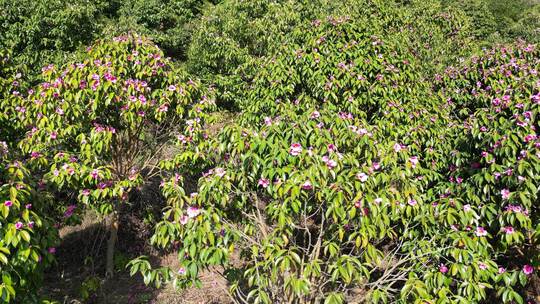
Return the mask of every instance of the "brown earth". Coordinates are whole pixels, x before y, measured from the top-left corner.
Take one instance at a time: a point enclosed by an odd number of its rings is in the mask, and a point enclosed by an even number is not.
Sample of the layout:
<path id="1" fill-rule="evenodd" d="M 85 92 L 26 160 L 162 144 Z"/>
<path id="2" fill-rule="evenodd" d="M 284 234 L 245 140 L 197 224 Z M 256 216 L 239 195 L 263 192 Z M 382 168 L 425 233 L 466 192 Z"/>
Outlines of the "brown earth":
<path id="1" fill-rule="evenodd" d="M 227 283 L 217 272 L 207 271 L 201 274 L 201 278 L 203 285 L 202 289 L 192 288 L 182 291 L 177 291 L 171 286 L 166 286 L 160 289 L 145 286 L 140 275 L 130 276 L 128 270 L 122 270 L 120 266 L 118 271 L 112 279 L 105 279 L 103 275 L 104 270 L 103 259 L 107 234 L 102 221 L 96 214 L 90 212 L 84 216 L 83 222 L 79 225 L 65 227 L 60 230 L 62 242 L 57 249 L 57 264 L 48 270 L 45 275 L 44 286 L 41 291 L 41 295 L 49 299 L 65 304 L 87 303 L 92 304 L 140 304 L 144 303 L 163 304 L 212 303 L 231 303 L 227 293 Z M 177 268 L 176 253 L 160 254 L 149 252 L 148 248 L 130 234 L 132 229 L 125 229 L 121 229 L 117 253 L 119 265 L 123 265 L 132 257 L 142 254 L 152 254 L 154 263 L 158 266 L 168 266 L 173 269 Z M 96 281 L 95 290 L 90 290 L 90 296 L 85 300 L 82 295 L 83 283 L 90 278 Z M 144 226 L 140 223 L 128 222 L 134 219 L 128 219 L 123 222 L 123 227 Z M 148 233 L 142 231 L 143 236 Z"/>

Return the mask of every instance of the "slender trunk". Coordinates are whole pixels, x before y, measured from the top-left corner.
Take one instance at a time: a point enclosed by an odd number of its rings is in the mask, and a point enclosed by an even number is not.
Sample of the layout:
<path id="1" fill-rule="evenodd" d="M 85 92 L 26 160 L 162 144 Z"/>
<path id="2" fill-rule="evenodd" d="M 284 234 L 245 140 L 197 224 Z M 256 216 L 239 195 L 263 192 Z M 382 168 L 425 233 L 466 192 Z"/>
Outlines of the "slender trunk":
<path id="1" fill-rule="evenodd" d="M 110 278 L 114 276 L 114 250 L 117 239 L 118 230 L 119 226 L 119 222 L 118 211 L 114 210 L 111 216 L 110 223 L 109 231 L 110 229 L 110 234 L 109 238 L 107 242 L 106 267 L 106 276 Z"/>

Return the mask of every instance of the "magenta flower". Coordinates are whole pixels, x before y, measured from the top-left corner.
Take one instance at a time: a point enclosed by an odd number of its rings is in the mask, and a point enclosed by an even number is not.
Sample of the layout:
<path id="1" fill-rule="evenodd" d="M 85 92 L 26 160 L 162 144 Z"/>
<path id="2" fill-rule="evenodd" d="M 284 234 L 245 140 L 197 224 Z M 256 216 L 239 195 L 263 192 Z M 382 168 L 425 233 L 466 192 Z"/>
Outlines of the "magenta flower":
<path id="1" fill-rule="evenodd" d="M 99 175 L 99 171 L 96 169 L 94 169 L 90 174 L 90 176 L 94 179 L 98 179 Z"/>
<path id="2" fill-rule="evenodd" d="M 512 234 L 516 231 L 515 230 L 512 226 L 506 226 L 508 227 L 503 227 L 503 231 L 507 234 Z"/>
<path id="3" fill-rule="evenodd" d="M 297 143 L 292 143 L 290 147 L 289 152 L 292 156 L 296 156 L 302 153 L 302 148 L 301 144 Z"/>
<path id="4" fill-rule="evenodd" d="M 526 273 L 524 274 L 529 275 L 533 273 L 534 271 L 534 270 L 533 266 L 532 266 L 528 264 L 527 264 L 523 266 L 523 273 Z"/>
<path id="5" fill-rule="evenodd" d="M 447 273 L 448 271 L 448 267 L 443 264 L 440 264 L 439 269 L 440 272 L 443 273 Z"/>
<path id="6" fill-rule="evenodd" d="M 55 254 L 56 252 L 56 248 L 54 247 L 50 247 L 49 249 L 48 247 L 48 252 L 51 254 Z"/>
<path id="7" fill-rule="evenodd" d="M 32 204 L 26 204 L 25 207 L 25 209 L 31 209 L 32 208 Z"/>
<path id="8" fill-rule="evenodd" d="M 226 172 L 225 169 L 218 167 L 219 168 L 215 168 L 214 173 L 215 171 L 215 175 L 219 177 L 223 177 L 224 176 Z"/>
<path id="9" fill-rule="evenodd" d="M 399 143 L 395 143 L 393 146 L 394 151 L 396 152 L 400 152 L 402 148 L 402 147 Z"/>
<path id="10" fill-rule="evenodd" d="M 199 208 L 195 206 L 190 206 L 187 210 L 187 214 L 189 218 L 193 218 L 199 215 L 201 212 L 200 208 Z"/>
<path id="11" fill-rule="evenodd" d="M 19 230 L 20 229 L 24 226 L 22 222 L 20 222 L 20 221 L 15 224 L 15 229 Z"/>
<path id="12" fill-rule="evenodd" d="M 482 227 L 477 227 L 476 231 L 475 232 L 476 236 L 481 237 L 486 236 L 488 234 L 486 230 Z"/>
<path id="13" fill-rule="evenodd" d="M 13 205 L 12 201 L 8 200 L 4 202 L 4 206 L 9 207 L 11 207 Z"/>
<path id="14" fill-rule="evenodd" d="M 317 111 L 313 111 L 310 116 L 311 119 L 315 119 L 320 117 L 320 113 Z"/>
<path id="15" fill-rule="evenodd" d="M 373 162 L 372 166 L 373 170 L 379 170 L 380 168 L 380 164 L 377 162 Z"/>
<path id="16" fill-rule="evenodd" d="M 180 222 L 183 225 L 187 224 L 187 223 L 189 219 L 189 217 L 185 215 L 183 215 L 182 217 L 181 215 Z"/>
<path id="17" fill-rule="evenodd" d="M 260 178 L 258 182 L 258 185 L 264 188 L 267 188 L 269 186 L 270 182 L 268 179 Z"/>
<path id="18" fill-rule="evenodd" d="M 361 172 L 356 175 L 356 178 L 362 182 L 366 182 L 368 180 L 369 176 L 366 174 L 362 172 Z"/>
<path id="19" fill-rule="evenodd" d="M 506 272 L 506 268 L 505 268 L 501 266 L 501 267 L 498 268 L 498 273 L 501 274 Z"/>
<path id="20" fill-rule="evenodd" d="M 413 156 L 409 158 L 409 160 L 411 163 L 412 168 L 415 168 L 417 165 L 419 161 L 417 156 Z"/>
<path id="21" fill-rule="evenodd" d="M 479 269 L 484 270 L 488 268 L 487 264 L 480 262 L 478 264 Z"/>
<path id="22" fill-rule="evenodd" d="M 184 267 L 180 267 L 178 270 L 178 274 L 182 276 L 186 274 L 186 271 Z"/>
<path id="23" fill-rule="evenodd" d="M 76 208 L 76 205 L 72 205 L 68 206 L 64 214 L 64 217 L 67 218 L 72 216 Z"/>
<path id="24" fill-rule="evenodd" d="M 329 144 L 327 147 L 328 154 L 329 153 L 337 151 L 337 147 L 333 144 Z"/>
<path id="25" fill-rule="evenodd" d="M 408 203 L 410 206 L 414 206 L 417 205 L 417 201 L 413 199 L 409 199 L 408 202 Z"/>
<path id="26" fill-rule="evenodd" d="M 310 181 L 306 181 L 302 184 L 301 188 L 305 190 L 312 190 L 313 188 L 313 187 Z"/>
<path id="27" fill-rule="evenodd" d="M 504 189 L 500 191 L 502 198 L 506 200 L 507 199 L 509 199 L 510 195 L 510 191 L 508 189 Z"/>
<path id="28" fill-rule="evenodd" d="M 330 160 L 326 161 L 326 164 L 329 169 L 332 169 L 336 167 L 337 166 L 337 162 L 335 160 L 329 159 Z"/>

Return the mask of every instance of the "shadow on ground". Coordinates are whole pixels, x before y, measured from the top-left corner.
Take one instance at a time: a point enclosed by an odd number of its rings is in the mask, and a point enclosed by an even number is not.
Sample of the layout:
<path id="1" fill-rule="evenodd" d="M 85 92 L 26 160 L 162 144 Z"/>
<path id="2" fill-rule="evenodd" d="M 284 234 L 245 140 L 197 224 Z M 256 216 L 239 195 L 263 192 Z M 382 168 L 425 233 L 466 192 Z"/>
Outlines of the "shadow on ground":
<path id="1" fill-rule="evenodd" d="M 154 266 L 168 266 L 173 269 L 178 268 L 177 254 L 173 252 L 157 252 L 148 243 L 152 233 L 151 224 L 144 220 L 150 217 L 158 218 L 164 203 L 159 200 L 159 194 L 146 191 L 135 192 L 132 202 L 122 213 L 117 246 L 115 252 L 115 263 L 117 271 L 113 279 L 104 279 L 106 243 L 108 236 L 106 221 L 93 212 L 88 212 L 84 215 L 82 223 L 76 226 L 67 226 L 60 229 L 61 244 L 57 248 L 57 263 L 45 273 L 44 285 L 40 293 L 43 297 L 65 304 L 87 303 L 92 304 L 140 304 L 145 303 L 162 304 L 207 303 L 231 303 L 226 293 L 227 285 L 225 280 L 215 272 L 207 272 L 200 274 L 204 286 L 200 289 L 194 288 L 182 291 L 176 291 L 170 286 L 159 289 L 145 286 L 141 275 L 131 277 L 125 269 L 125 264 L 132 258 L 142 255 L 152 256 L 151 261 Z"/>

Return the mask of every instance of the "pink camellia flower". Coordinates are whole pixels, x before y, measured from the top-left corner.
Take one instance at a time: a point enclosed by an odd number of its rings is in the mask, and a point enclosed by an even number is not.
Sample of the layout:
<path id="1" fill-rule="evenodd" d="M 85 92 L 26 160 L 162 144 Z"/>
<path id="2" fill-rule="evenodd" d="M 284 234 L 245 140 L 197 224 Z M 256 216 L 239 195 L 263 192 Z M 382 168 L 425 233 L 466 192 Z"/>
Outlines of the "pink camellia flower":
<path id="1" fill-rule="evenodd" d="M 512 226 L 506 226 L 508 227 L 503 227 L 503 231 L 507 234 L 512 234 L 516 231 L 515 230 Z"/>
<path id="2" fill-rule="evenodd" d="M 409 160 L 411 163 L 412 168 L 415 168 L 417 165 L 419 161 L 417 156 L 413 156 L 409 158 Z"/>
<path id="3" fill-rule="evenodd" d="M 99 171 L 96 169 L 94 169 L 90 174 L 90 176 L 94 179 L 98 179 L 99 175 Z"/>
<path id="4" fill-rule="evenodd" d="M 443 273 L 447 273 L 448 271 L 448 267 L 443 264 L 440 264 L 439 269 L 440 272 Z"/>
<path id="5" fill-rule="evenodd" d="M 82 194 L 83 196 L 87 196 L 90 195 L 90 190 L 88 189 L 84 189 L 83 191 L 82 189 Z"/>
<path id="6" fill-rule="evenodd" d="M 297 156 L 302 153 L 302 148 L 301 144 L 297 143 L 292 143 L 290 147 L 289 152 L 292 156 Z"/>
<path id="7" fill-rule="evenodd" d="M 534 271 L 534 267 L 528 264 L 527 264 L 523 266 L 523 273 L 526 273 L 524 274 L 529 275 L 533 273 Z"/>
<path id="8" fill-rule="evenodd" d="M 337 162 L 335 160 L 329 159 L 330 160 L 326 161 L 326 164 L 329 169 L 332 169 L 336 167 L 337 166 Z"/>
<path id="9" fill-rule="evenodd" d="M 76 208 L 76 205 L 71 205 L 69 206 L 68 206 L 64 214 L 64 217 L 67 218 L 71 217 L 73 214 Z"/>
<path id="10" fill-rule="evenodd" d="M 362 182 L 366 182 L 368 180 L 369 176 L 366 174 L 362 172 L 361 172 L 356 175 L 356 178 Z"/>
<path id="11" fill-rule="evenodd" d="M 402 148 L 402 147 L 399 143 L 395 143 L 393 146 L 394 151 L 396 152 L 400 152 Z"/>
<path id="12" fill-rule="evenodd" d="M 4 202 L 4 206 L 9 207 L 11 207 L 13 205 L 12 201 L 8 200 Z"/>
<path id="13" fill-rule="evenodd" d="M 484 270 L 488 268 L 487 264 L 480 262 L 478 264 L 479 269 Z"/>
<path id="14" fill-rule="evenodd" d="M 373 170 L 379 170 L 380 168 L 380 164 L 377 162 L 373 162 L 372 166 Z"/>
<path id="15" fill-rule="evenodd" d="M 224 176 L 226 172 L 225 169 L 218 167 L 219 168 L 215 168 L 214 173 L 215 171 L 215 175 L 219 177 L 223 177 Z"/>
<path id="16" fill-rule="evenodd" d="M 478 226 L 475 232 L 476 236 L 481 237 L 486 236 L 488 234 L 486 230 L 482 227 Z"/>
<path id="17" fill-rule="evenodd" d="M 414 206 L 417 205 L 417 201 L 414 199 L 410 199 L 409 198 L 408 203 L 410 206 Z"/>
<path id="18" fill-rule="evenodd" d="M 57 132 L 51 132 L 50 137 L 52 139 L 56 139 L 58 134 Z"/>
<path id="19" fill-rule="evenodd" d="M 361 206 L 361 202 L 360 201 L 356 201 L 354 205 L 356 209 L 357 208 L 360 208 Z"/>
<path id="20" fill-rule="evenodd" d="M 178 274 L 182 276 L 186 274 L 186 272 L 185 268 L 181 267 L 180 267 L 178 271 Z"/>
<path id="21" fill-rule="evenodd" d="M 329 153 L 337 151 L 337 147 L 333 144 L 329 144 L 327 147 L 328 154 Z"/>
<path id="22" fill-rule="evenodd" d="M 54 247 L 50 247 L 49 249 L 48 247 L 48 252 L 51 254 L 55 254 L 56 252 L 56 248 Z"/>
<path id="23" fill-rule="evenodd" d="M 506 268 L 502 267 L 499 267 L 498 269 L 498 273 L 501 274 L 506 272 Z"/>
<path id="24" fill-rule="evenodd" d="M 170 85 L 168 88 L 170 92 L 171 90 L 171 92 L 176 90 L 176 86 L 175 85 Z"/>
<path id="25" fill-rule="evenodd" d="M 189 206 L 187 210 L 187 214 L 189 218 L 193 218 L 199 215 L 201 212 L 200 208 L 199 208 L 195 206 Z"/>
<path id="26" fill-rule="evenodd" d="M 33 222 L 35 221 L 31 221 L 27 224 L 28 228 L 32 229 L 33 228 L 35 223 Z"/>
<path id="27" fill-rule="evenodd" d="M 306 181 L 302 184 L 301 188 L 305 190 L 312 190 L 313 188 L 313 187 L 310 181 Z"/>
<path id="28" fill-rule="evenodd" d="M 19 230 L 20 229 L 24 226 L 22 222 L 20 222 L 20 221 L 15 224 L 15 229 Z"/>
<path id="29" fill-rule="evenodd" d="M 510 191 L 508 189 L 504 189 L 500 191 L 502 198 L 506 200 L 507 199 L 509 199 L 510 195 Z"/>
<path id="30" fill-rule="evenodd" d="M 164 105 L 160 105 L 160 108 L 159 106 L 158 111 L 164 113 L 162 112 L 167 112 L 168 110 L 168 105 L 166 104 L 162 104 Z"/>
<path id="31" fill-rule="evenodd" d="M 185 215 L 183 215 L 182 217 L 181 215 L 180 222 L 183 225 L 187 224 L 187 223 L 189 219 L 189 217 Z"/>
<path id="32" fill-rule="evenodd" d="M 260 178 L 258 182 L 258 185 L 264 188 L 267 188 L 269 186 L 270 182 L 268 179 Z"/>

